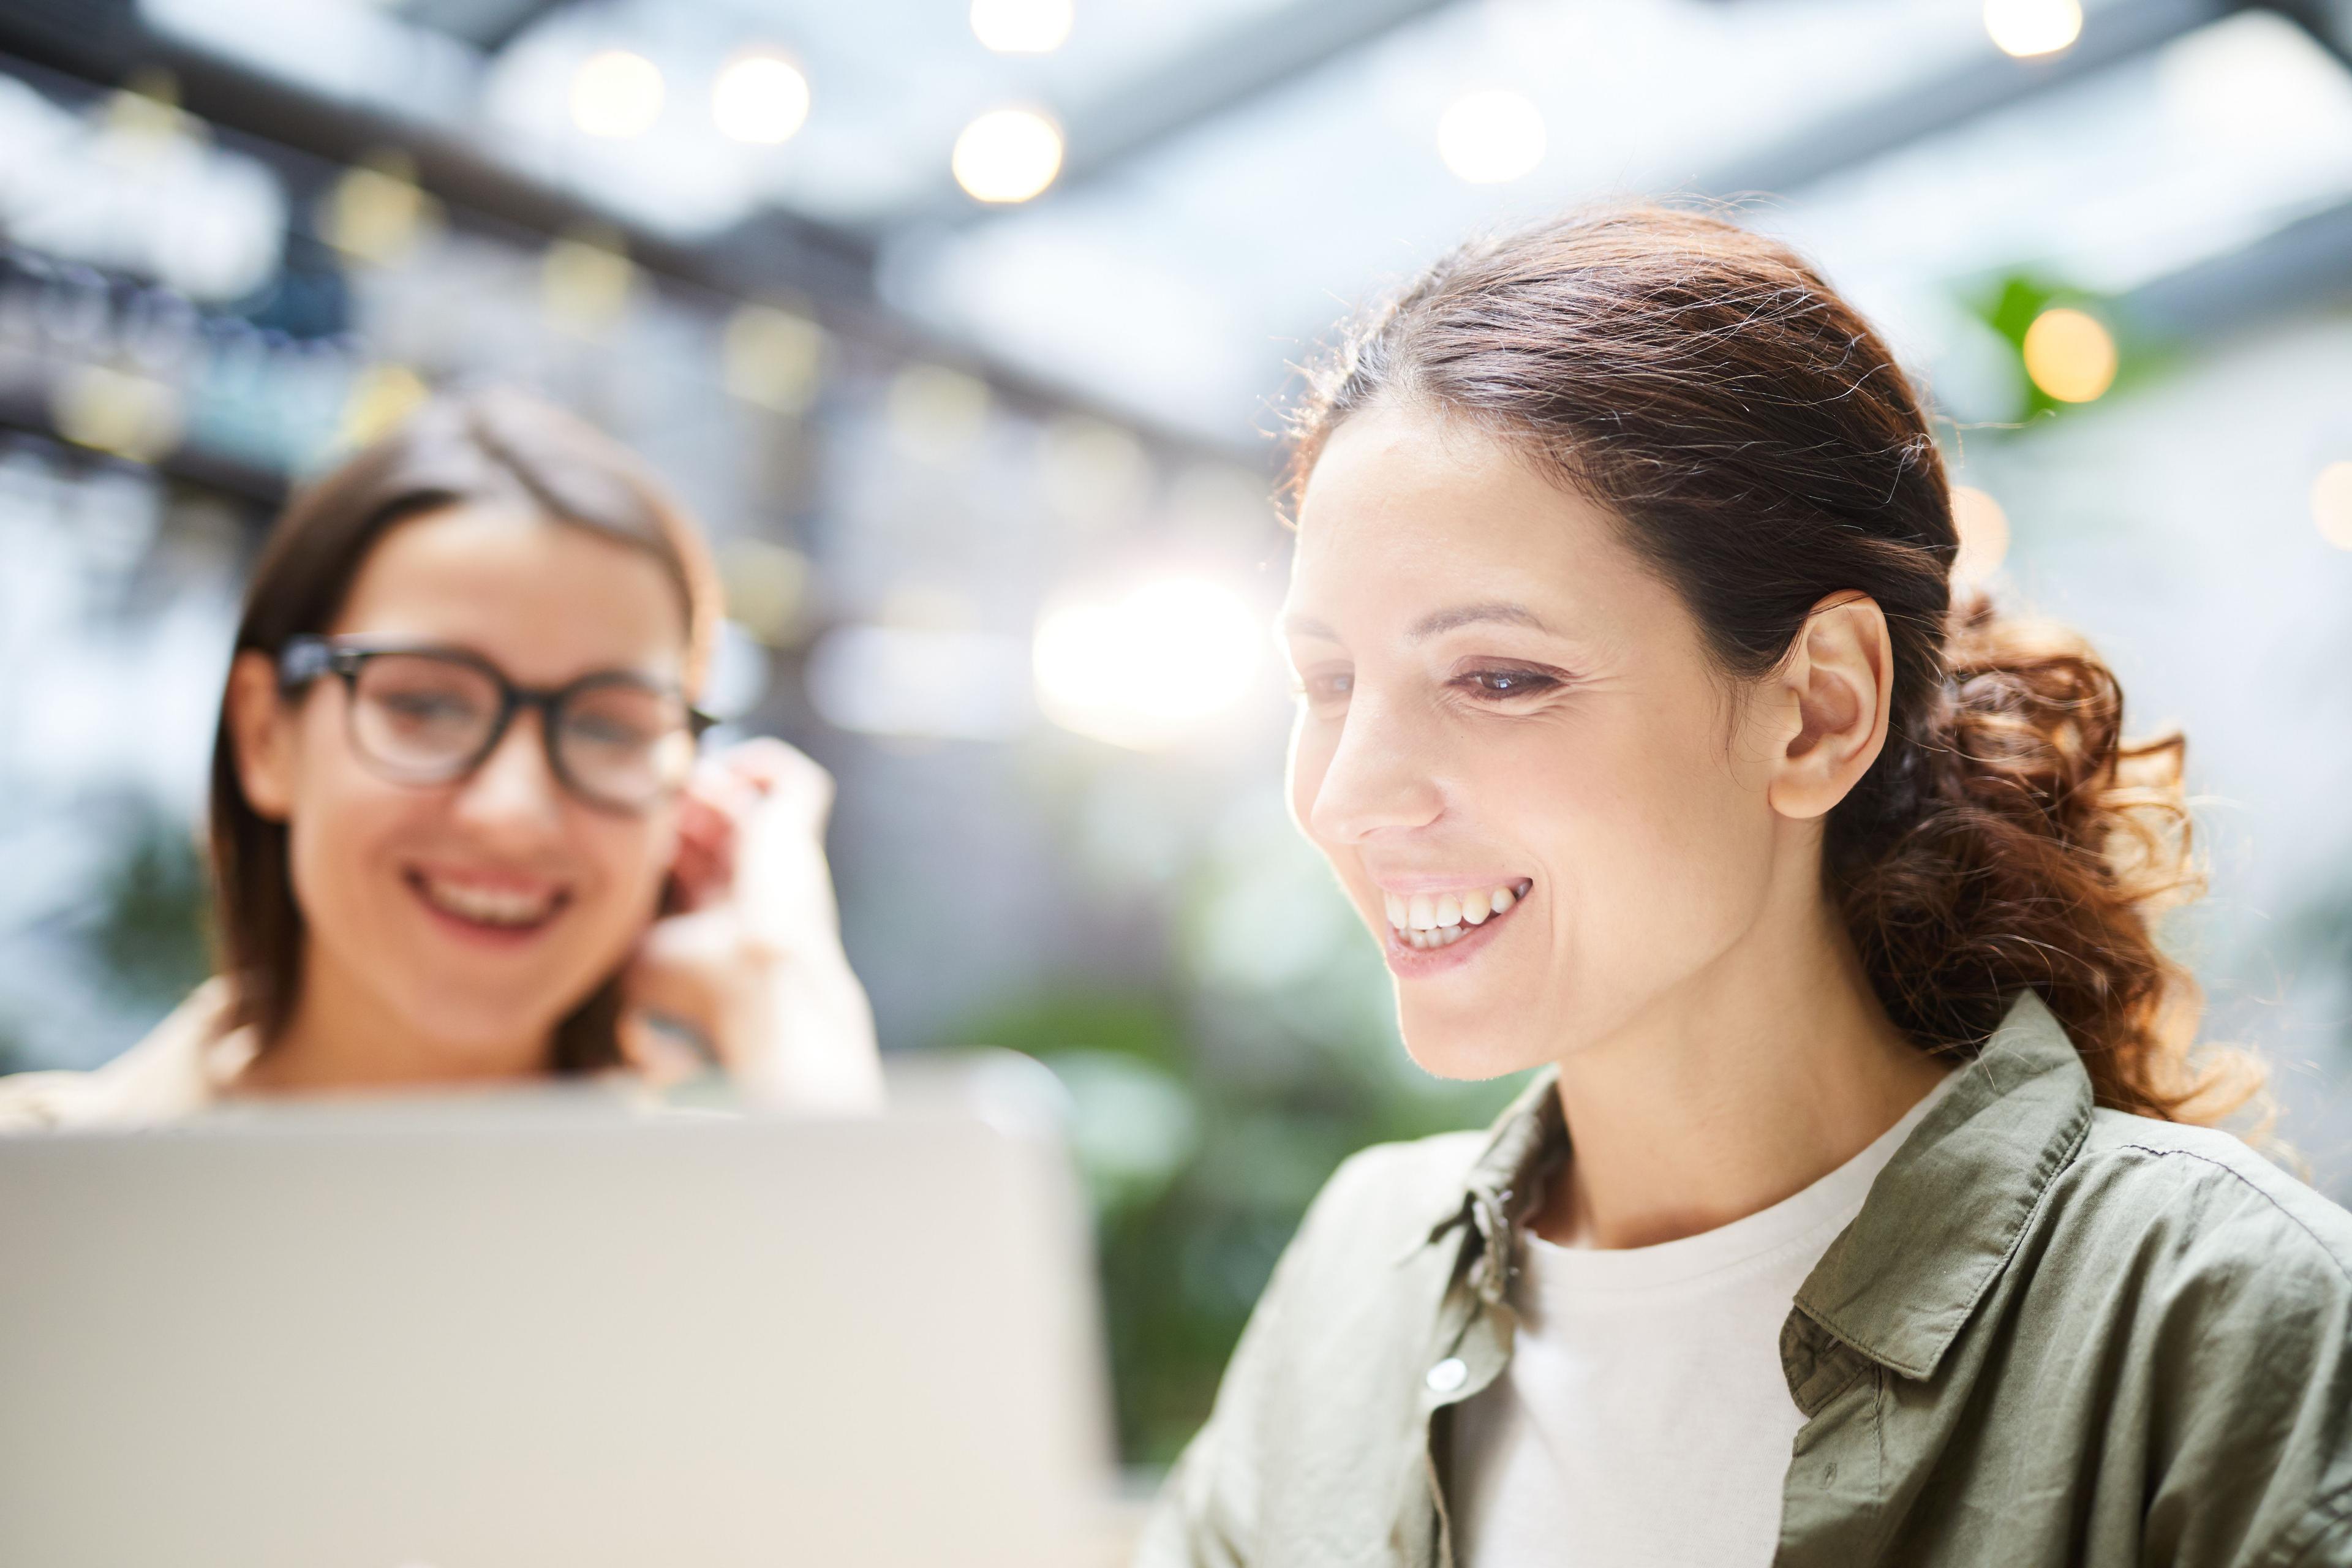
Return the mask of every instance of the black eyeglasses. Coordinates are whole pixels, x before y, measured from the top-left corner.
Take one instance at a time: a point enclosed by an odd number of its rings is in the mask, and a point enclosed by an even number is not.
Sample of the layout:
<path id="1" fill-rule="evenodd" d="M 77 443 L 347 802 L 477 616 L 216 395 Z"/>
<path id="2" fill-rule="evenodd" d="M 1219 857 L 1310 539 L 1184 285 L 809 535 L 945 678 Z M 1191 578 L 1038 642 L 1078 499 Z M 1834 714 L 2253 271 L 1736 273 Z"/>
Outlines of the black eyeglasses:
<path id="1" fill-rule="evenodd" d="M 348 734 L 355 754 L 380 775 L 404 784 L 446 784 L 472 773 L 495 752 L 520 710 L 538 710 L 550 769 L 564 787 L 593 805 L 625 813 L 645 810 L 682 785 L 691 770 L 699 737 L 714 721 L 693 709 L 677 686 L 630 671 L 600 671 L 552 689 L 519 688 L 488 659 L 464 649 L 373 643 L 306 635 L 289 639 L 277 661 L 281 689 L 290 694 L 330 674 L 341 678 L 348 694 Z"/>

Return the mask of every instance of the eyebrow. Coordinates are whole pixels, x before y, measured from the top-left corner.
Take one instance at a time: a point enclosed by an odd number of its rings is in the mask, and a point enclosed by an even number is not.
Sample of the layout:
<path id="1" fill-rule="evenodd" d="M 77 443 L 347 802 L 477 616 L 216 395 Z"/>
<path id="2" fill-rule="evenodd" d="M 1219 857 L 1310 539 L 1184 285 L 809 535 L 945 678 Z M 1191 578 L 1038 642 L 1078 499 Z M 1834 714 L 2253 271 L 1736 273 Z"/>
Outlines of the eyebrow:
<path id="1" fill-rule="evenodd" d="M 1426 616 L 1411 627 L 1408 635 L 1417 642 L 1471 624 L 1488 623 L 1514 625 L 1549 633 L 1550 629 L 1530 608 L 1514 602 L 1492 601 L 1449 607 Z M 1334 642 L 1342 640 L 1329 626 L 1310 616 L 1294 614 L 1284 616 L 1281 625 L 1285 633 Z"/>
<path id="2" fill-rule="evenodd" d="M 1469 625 L 1489 622 L 1518 626 L 1547 632 L 1550 629 L 1532 610 L 1515 602 L 1495 601 L 1459 605 L 1433 612 L 1414 624 L 1409 634 L 1417 641 Z"/>

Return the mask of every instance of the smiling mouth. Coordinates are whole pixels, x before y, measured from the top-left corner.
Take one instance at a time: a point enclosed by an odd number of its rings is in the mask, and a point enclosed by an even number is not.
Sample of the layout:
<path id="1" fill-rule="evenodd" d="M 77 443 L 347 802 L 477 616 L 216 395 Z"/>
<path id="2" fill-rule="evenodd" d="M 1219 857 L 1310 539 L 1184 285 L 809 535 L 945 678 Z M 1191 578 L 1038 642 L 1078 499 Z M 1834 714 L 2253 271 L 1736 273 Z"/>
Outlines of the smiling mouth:
<path id="1" fill-rule="evenodd" d="M 561 888 L 529 890 L 462 882 L 412 869 L 404 877 L 409 886 L 433 910 L 453 920 L 487 931 L 511 934 L 530 933 L 546 926 L 570 902 L 570 891 Z"/>
<path id="2" fill-rule="evenodd" d="M 1418 893 L 1408 898 L 1394 894 L 1384 894 L 1385 911 L 1393 937 L 1400 944 L 1421 950 L 1441 949 L 1465 938 L 1474 930 L 1507 915 L 1532 890 L 1532 879 L 1523 879 L 1490 889 L 1433 895 Z"/>

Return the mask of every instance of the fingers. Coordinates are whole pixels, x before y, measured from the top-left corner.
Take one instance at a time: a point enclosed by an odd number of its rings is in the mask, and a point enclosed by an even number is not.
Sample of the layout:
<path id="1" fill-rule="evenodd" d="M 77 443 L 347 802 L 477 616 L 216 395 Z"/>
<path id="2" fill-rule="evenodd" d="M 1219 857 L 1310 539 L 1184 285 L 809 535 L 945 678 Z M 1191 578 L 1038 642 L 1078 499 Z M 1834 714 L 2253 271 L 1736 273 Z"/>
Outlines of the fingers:
<path id="1" fill-rule="evenodd" d="M 704 793 L 698 779 L 680 800 L 677 826 L 677 843 L 670 869 L 677 908 L 688 911 L 702 909 L 725 895 L 732 884 L 738 835 L 735 816 Z"/>
<path id="2" fill-rule="evenodd" d="M 748 807 L 763 801 L 805 820 L 813 830 L 821 830 L 835 798 L 835 787 L 830 773 L 803 752 L 774 737 L 757 737 L 731 746 L 709 760 L 713 772 L 727 782 L 719 786 Z"/>
<path id="3" fill-rule="evenodd" d="M 681 1065 L 684 1056 L 698 1058 L 706 1052 L 723 1064 L 729 1040 L 741 1031 L 733 1026 L 747 978 L 740 970 L 740 936 L 733 920 L 722 910 L 669 917 L 655 922 L 639 944 L 623 975 L 624 1050 L 642 1068 L 659 1074 Z M 682 1064 L 693 1069 L 703 1064 L 698 1061 Z"/>

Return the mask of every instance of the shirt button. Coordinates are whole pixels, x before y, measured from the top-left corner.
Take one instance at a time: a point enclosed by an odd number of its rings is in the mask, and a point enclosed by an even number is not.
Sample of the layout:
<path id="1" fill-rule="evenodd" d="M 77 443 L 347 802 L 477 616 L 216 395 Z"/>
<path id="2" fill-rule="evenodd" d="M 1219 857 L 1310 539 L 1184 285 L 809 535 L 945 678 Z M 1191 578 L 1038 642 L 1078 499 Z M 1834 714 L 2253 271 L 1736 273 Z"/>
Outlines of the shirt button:
<path id="1" fill-rule="evenodd" d="M 1431 1390 L 1441 1394 L 1450 1394 L 1461 1388 L 1467 1380 L 1469 1374 L 1466 1363 L 1459 1357 L 1449 1357 L 1433 1365 L 1426 1374 L 1426 1384 Z"/>

